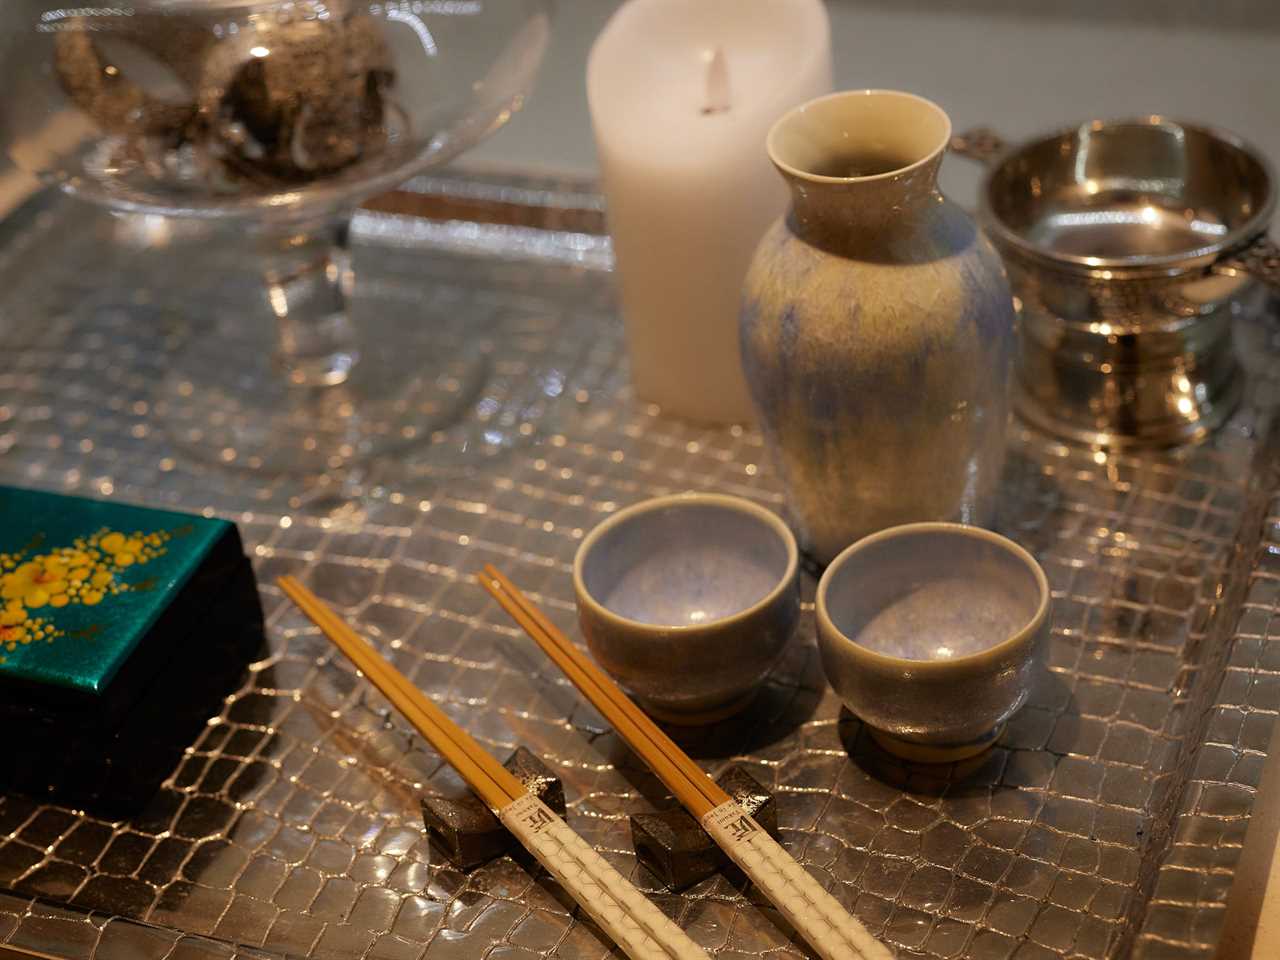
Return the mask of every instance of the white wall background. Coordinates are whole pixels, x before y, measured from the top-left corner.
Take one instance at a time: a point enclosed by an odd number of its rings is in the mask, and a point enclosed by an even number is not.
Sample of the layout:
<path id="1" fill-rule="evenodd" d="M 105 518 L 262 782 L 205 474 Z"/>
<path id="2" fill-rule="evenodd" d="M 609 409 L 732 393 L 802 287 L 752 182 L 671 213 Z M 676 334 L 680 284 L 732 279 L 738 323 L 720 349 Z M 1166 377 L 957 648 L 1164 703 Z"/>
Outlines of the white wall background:
<path id="1" fill-rule="evenodd" d="M 1272 0 L 972 0 L 829 0 L 837 87 L 896 87 L 925 95 L 949 110 L 956 130 L 985 123 L 1015 139 L 1087 119 L 1157 113 L 1219 126 L 1251 140 L 1280 166 L 1280 4 Z M 584 83 L 585 61 L 593 39 L 618 4 L 616 0 L 559 0 L 554 42 L 529 105 L 506 128 L 458 162 L 462 165 L 590 172 L 596 169 Z M 978 176 L 954 160 L 944 174 L 944 186 L 961 201 L 969 201 Z"/>
<path id="2" fill-rule="evenodd" d="M 1250 139 L 1280 166 L 1280 0 L 829 0 L 837 88 L 886 87 L 914 91 L 937 101 L 951 114 L 955 130 L 990 124 L 1012 140 L 1088 119 L 1156 113 L 1216 125 Z M 552 46 L 528 107 L 505 128 L 456 162 L 462 167 L 590 174 L 596 169 L 585 91 L 585 61 L 592 42 L 621 0 L 559 0 Z M 943 187 L 959 201 L 972 204 L 980 174 L 970 165 L 953 159 L 943 170 Z M 13 204 L 34 185 L 0 157 L 0 211 Z"/>

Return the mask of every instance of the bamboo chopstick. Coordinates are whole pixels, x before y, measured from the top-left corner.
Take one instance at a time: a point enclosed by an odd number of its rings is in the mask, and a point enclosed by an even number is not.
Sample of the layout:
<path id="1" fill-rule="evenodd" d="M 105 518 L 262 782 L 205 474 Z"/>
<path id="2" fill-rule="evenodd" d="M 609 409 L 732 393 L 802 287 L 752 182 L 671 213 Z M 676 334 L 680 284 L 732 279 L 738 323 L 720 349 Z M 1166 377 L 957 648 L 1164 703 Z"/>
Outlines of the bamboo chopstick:
<path id="1" fill-rule="evenodd" d="M 653 743 L 655 749 L 644 755 L 656 774 L 688 809 L 700 818 L 730 799 L 728 795 L 708 777 L 607 677 L 551 624 L 503 574 L 487 564 L 479 581 L 590 700 L 600 697 L 608 701 L 614 709 L 614 715 L 605 715 L 629 742 L 636 738 L 642 738 Z"/>
<path id="2" fill-rule="evenodd" d="M 471 785 L 505 825 L 633 960 L 708 960 L 706 953 L 555 814 L 395 668 L 372 649 L 314 594 L 291 576 L 279 579 L 280 588 L 340 649 Z"/>
<path id="3" fill-rule="evenodd" d="M 524 785 L 483 750 L 432 702 L 413 687 L 412 683 L 352 631 L 321 601 L 294 578 L 282 577 L 279 583 L 285 593 L 342 651 L 415 727 L 438 749 L 495 813 L 526 792 Z"/>
<path id="4" fill-rule="evenodd" d="M 731 798 L 647 717 L 614 682 L 599 670 L 529 599 L 492 565 L 486 565 L 477 579 L 562 670 L 701 823 L 718 845 L 736 862 L 825 960 L 893 960 L 887 948 L 872 936 Z"/>

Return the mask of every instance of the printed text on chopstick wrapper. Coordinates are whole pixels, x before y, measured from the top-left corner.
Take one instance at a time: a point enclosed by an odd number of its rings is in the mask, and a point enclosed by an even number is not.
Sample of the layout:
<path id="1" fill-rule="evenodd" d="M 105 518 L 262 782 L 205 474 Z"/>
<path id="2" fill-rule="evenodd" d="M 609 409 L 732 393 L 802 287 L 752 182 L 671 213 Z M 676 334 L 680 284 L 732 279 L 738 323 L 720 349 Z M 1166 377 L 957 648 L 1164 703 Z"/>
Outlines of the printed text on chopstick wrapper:
<path id="1" fill-rule="evenodd" d="M 555 818 L 554 814 L 532 794 L 526 794 L 514 801 L 504 812 L 504 816 L 515 819 L 531 830 L 535 835 L 541 832 L 553 822 Z"/>

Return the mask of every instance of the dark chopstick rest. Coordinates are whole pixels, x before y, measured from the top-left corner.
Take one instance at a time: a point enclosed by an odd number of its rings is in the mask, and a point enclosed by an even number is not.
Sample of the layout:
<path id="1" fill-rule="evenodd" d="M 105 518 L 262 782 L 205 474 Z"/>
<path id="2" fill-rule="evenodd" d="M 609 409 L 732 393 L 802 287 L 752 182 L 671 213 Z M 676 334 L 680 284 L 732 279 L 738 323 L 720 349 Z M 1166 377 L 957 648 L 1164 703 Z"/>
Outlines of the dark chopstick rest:
<path id="1" fill-rule="evenodd" d="M 422 801 L 424 823 L 431 839 L 454 867 L 466 872 L 510 851 L 519 845 L 515 839 L 474 792 L 468 790 L 455 796 L 427 796 Z M 519 746 L 502 765 L 562 818 L 566 813 L 566 801 L 562 782 L 538 757 L 525 747 Z"/>
<path id="2" fill-rule="evenodd" d="M 638 813 L 630 816 L 631 836 L 637 859 L 674 892 L 682 891 L 716 873 L 733 867 L 728 858 L 697 821 L 683 808 L 678 807 L 657 813 Z M 733 765 L 715 780 L 751 816 L 774 838 L 778 840 L 778 821 L 777 808 L 773 795 L 741 766 Z"/>

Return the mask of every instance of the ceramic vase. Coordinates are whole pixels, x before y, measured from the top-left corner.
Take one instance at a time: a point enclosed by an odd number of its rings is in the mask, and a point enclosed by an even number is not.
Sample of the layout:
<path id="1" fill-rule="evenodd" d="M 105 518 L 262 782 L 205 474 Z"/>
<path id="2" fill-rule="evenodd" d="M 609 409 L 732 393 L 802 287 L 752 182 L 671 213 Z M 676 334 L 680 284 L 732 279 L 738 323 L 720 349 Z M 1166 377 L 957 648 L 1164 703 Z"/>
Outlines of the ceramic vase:
<path id="1" fill-rule="evenodd" d="M 791 209 L 767 232 L 756 252 L 745 283 L 740 332 L 744 369 L 767 447 L 784 484 L 789 511 L 804 551 L 824 566 L 847 545 L 876 530 L 913 521 L 946 520 L 989 525 L 1003 462 L 1015 314 L 1003 263 L 968 215 L 939 192 L 936 179 L 950 136 L 950 120 L 937 105 L 908 93 L 872 90 L 834 94 L 798 107 L 778 121 L 768 136 L 769 156 L 791 190 Z"/>

